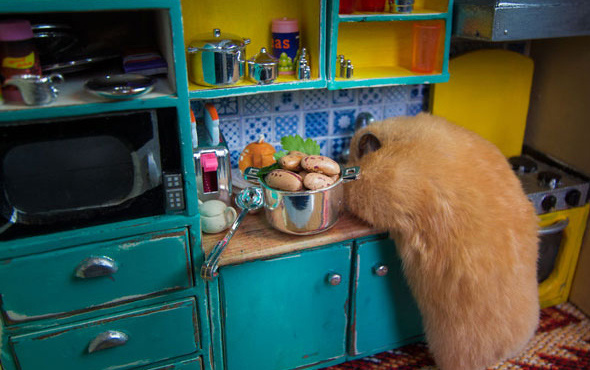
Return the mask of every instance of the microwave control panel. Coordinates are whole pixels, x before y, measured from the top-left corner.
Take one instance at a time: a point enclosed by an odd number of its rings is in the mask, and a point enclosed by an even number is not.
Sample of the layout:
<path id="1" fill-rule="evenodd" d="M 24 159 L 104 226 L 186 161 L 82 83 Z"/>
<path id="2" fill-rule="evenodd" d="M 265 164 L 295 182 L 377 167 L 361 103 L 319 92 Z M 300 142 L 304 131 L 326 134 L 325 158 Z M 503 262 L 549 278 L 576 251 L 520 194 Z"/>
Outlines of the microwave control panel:
<path id="1" fill-rule="evenodd" d="M 178 173 L 164 173 L 163 175 L 165 196 L 165 205 L 166 211 L 180 211 L 185 209 L 184 194 L 184 190 L 183 186 L 182 175 Z"/>

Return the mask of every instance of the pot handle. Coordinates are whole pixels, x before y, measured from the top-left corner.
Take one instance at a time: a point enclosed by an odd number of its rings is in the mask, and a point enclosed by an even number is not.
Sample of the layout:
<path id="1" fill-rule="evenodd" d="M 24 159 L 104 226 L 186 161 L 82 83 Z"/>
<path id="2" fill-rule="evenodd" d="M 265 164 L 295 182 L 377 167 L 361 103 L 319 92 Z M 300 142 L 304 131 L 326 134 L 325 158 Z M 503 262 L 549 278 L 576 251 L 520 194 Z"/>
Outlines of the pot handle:
<path id="1" fill-rule="evenodd" d="M 257 175 L 260 169 L 255 167 L 249 167 L 245 169 L 244 174 L 244 178 L 247 180 L 252 181 L 258 183 L 260 183 L 259 178 Z"/>
<path id="2" fill-rule="evenodd" d="M 345 183 L 351 181 L 357 180 L 360 176 L 360 167 L 356 166 L 352 167 L 348 167 L 343 169 L 342 182 Z"/>

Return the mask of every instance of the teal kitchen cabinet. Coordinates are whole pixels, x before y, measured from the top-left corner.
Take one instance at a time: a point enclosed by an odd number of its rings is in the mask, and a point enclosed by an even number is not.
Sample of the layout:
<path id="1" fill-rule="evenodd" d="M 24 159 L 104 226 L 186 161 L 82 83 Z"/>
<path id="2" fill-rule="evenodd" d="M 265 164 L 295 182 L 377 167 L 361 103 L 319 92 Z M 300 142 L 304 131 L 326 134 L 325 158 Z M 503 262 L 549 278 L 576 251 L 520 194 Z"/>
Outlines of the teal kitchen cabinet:
<path id="1" fill-rule="evenodd" d="M 221 297 L 222 324 L 226 370 L 275 370 L 299 368 L 338 358 L 344 358 L 346 351 L 346 336 L 352 243 L 348 242 L 265 260 L 250 262 L 232 266 L 225 266 L 220 269 L 219 284 Z"/>
<path id="2" fill-rule="evenodd" d="M 63 0 L 20 0 L 0 2 L 1 19 L 27 19 L 33 24 L 60 23 L 70 25 L 86 51 L 99 46 L 106 46 L 120 54 L 110 62 L 85 65 L 86 60 L 76 61 L 82 64 L 74 74 L 62 65 L 60 69 L 45 69 L 44 74 L 62 73 L 65 81 L 59 85 L 57 99 L 48 105 L 33 106 L 5 101 L 0 107 L 0 153 L 6 154 L 12 145 L 53 140 L 64 130 L 63 137 L 93 135 L 102 132 L 126 139 L 154 135 L 154 152 L 159 152 L 164 173 L 152 165 L 150 179 L 161 178 L 146 192 L 154 195 L 138 201 L 137 191 L 115 212 L 78 213 L 69 219 L 60 219 L 58 224 L 22 225 L 16 216 L 8 221 L 0 217 L 0 366 L 3 370 L 74 369 L 212 369 L 206 284 L 194 274 L 194 267 L 202 264 L 201 235 L 191 137 L 189 98 L 180 0 L 115 0 L 93 1 Z M 108 99 L 95 96 L 84 90 L 87 80 L 121 72 L 121 54 L 137 47 L 146 47 L 161 54 L 168 66 L 167 73 L 157 76 L 152 91 L 134 99 Z M 115 135 L 99 122 L 102 117 L 131 114 L 146 111 L 155 112 L 157 129 L 150 131 L 143 125 L 118 125 Z M 166 174 L 174 174 L 174 190 L 183 192 L 184 202 L 174 209 L 168 202 Z M 96 118 L 95 126 L 74 127 L 63 122 L 77 122 L 78 117 Z M 141 187 L 142 178 L 135 172 L 134 189 Z M 34 126 L 24 135 L 16 130 Z M 45 184 L 34 182 L 41 189 Z M 142 209 L 133 208 L 139 202 Z M 84 161 L 85 156 L 75 158 Z"/>
<path id="3" fill-rule="evenodd" d="M 216 361 L 217 367 L 226 370 L 285 370 L 299 368 L 321 368 L 401 346 L 423 339 L 420 314 L 404 278 L 394 242 L 383 235 L 369 236 L 273 257 L 267 259 L 221 266 L 219 278 L 210 282 L 210 290 L 214 327 L 218 351 Z"/>
<path id="4" fill-rule="evenodd" d="M 350 356 L 362 356 L 398 347 L 404 344 L 422 339 L 423 334 L 420 313 L 408 287 L 402 270 L 402 266 L 393 241 L 386 238 L 371 238 L 357 241 L 354 268 L 356 272 L 352 286 L 351 328 L 349 346 Z"/>

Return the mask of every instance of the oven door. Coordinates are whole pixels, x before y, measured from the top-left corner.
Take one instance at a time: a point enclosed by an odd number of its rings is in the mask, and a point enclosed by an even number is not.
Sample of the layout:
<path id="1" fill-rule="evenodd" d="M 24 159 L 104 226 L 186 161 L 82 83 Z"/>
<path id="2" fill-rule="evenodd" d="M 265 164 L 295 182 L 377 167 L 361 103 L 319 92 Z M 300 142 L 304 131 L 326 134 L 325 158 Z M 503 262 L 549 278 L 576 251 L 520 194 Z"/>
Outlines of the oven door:
<path id="1" fill-rule="evenodd" d="M 539 288 L 539 295 L 541 307 L 553 306 L 567 301 L 571 286 L 586 225 L 590 204 L 584 206 L 540 215 L 539 248 L 538 274 Z"/>

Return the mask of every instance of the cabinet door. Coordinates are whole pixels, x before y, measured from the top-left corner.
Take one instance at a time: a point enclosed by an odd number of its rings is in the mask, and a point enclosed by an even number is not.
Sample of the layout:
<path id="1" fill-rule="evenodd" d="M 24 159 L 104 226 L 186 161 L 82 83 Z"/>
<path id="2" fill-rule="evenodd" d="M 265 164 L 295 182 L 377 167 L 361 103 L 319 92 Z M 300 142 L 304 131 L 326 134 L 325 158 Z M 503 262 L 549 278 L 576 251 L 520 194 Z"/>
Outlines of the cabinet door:
<path id="1" fill-rule="evenodd" d="M 351 245 L 345 242 L 328 247 L 299 253 L 264 261 L 258 261 L 222 268 L 220 272 L 220 283 L 222 292 L 223 328 L 226 370 L 276 370 L 296 368 L 345 355 Z"/>
<path id="2" fill-rule="evenodd" d="M 401 262 L 399 258 L 393 240 L 383 239 L 365 241 L 357 243 L 357 251 L 355 264 L 357 273 L 353 291 L 354 297 L 352 311 L 354 315 L 351 334 L 350 349 L 351 355 L 374 353 L 383 350 L 394 348 L 422 337 L 422 329 L 420 313 L 412 296 L 402 271 Z"/>

